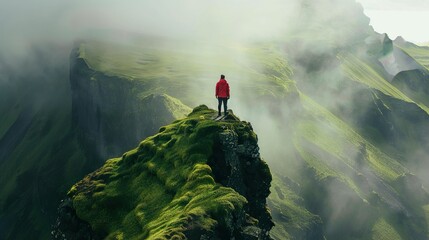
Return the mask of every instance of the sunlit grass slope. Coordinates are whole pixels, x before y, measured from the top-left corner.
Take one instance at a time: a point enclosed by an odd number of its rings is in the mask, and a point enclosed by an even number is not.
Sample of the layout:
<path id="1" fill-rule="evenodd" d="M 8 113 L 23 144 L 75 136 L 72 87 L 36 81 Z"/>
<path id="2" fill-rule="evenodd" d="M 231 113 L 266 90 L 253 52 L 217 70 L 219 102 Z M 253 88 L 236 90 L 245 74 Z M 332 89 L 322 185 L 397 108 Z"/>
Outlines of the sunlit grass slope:
<path id="1" fill-rule="evenodd" d="M 255 93 L 261 96 L 276 96 L 292 90 L 295 86 L 291 79 L 292 71 L 289 65 L 279 52 L 277 44 L 217 45 L 198 42 L 185 42 L 159 39 L 157 40 L 141 40 L 130 43 L 116 43 L 104 41 L 88 41 L 80 44 L 80 57 L 85 60 L 92 69 L 112 76 L 116 76 L 143 84 L 146 90 L 135 93 L 143 97 L 151 93 L 158 94 L 165 93 L 182 101 L 187 105 L 192 107 L 200 103 L 207 103 L 214 98 L 214 86 L 220 75 L 225 74 L 230 84 L 232 97 L 247 96 L 253 97 Z"/>
<path id="2" fill-rule="evenodd" d="M 357 164 L 355 159 L 358 153 L 352 151 L 360 148 L 361 146 L 365 146 L 369 163 L 371 167 L 379 176 L 388 181 L 392 181 L 402 174 L 408 171 L 399 163 L 386 155 L 365 139 L 349 126 L 340 119 L 312 100 L 307 96 L 301 94 L 301 98 L 304 108 L 313 115 L 307 120 L 298 123 L 297 128 L 298 132 L 296 140 L 303 139 L 314 144 L 320 149 L 332 154 L 335 159 L 341 159 L 346 167 L 354 168 Z M 329 170 L 321 175 L 330 175 Z M 333 166 L 338 166 L 338 164 L 333 163 Z"/>
<path id="3" fill-rule="evenodd" d="M 372 230 L 372 239 L 375 240 L 398 240 L 402 239 L 402 238 L 398 232 L 383 218 L 382 218 L 377 221 Z"/>
<path id="4" fill-rule="evenodd" d="M 275 221 L 275 225 L 270 233 L 271 237 L 278 240 L 293 239 L 300 238 L 297 236 L 301 236 L 304 238 L 312 238 L 311 232 L 317 232 L 316 228 L 320 228 L 322 222 L 320 217 L 310 212 L 304 205 L 304 199 L 296 192 L 291 187 L 286 180 L 286 176 L 283 176 L 276 170 L 273 178 L 271 190 L 271 195 L 269 196 L 268 203 L 273 215 L 273 220 Z M 316 239 L 317 235 L 315 235 Z"/>
<path id="5" fill-rule="evenodd" d="M 217 113 L 202 105 L 194 109 L 188 117 L 161 128 L 159 133 L 142 141 L 138 147 L 125 153 L 122 157 L 108 160 L 105 165 L 73 186 L 69 193 L 78 216 L 89 223 L 97 233 L 109 239 L 185 239 L 185 231 L 199 229 L 201 233 L 208 232 L 225 228 L 240 211 L 247 202 L 245 198 L 232 189 L 216 183 L 211 169 L 207 162 L 212 158 L 215 142 L 221 132 L 229 129 L 236 132 L 242 141 L 257 141 L 256 135 L 247 125 L 237 120 L 217 121 L 211 119 Z"/>
<path id="6" fill-rule="evenodd" d="M 378 90 L 387 95 L 398 99 L 403 101 L 417 104 L 419 107 L 427 113 L 429 113 L 429 107 L 422 103 L 416 100 L 412 99 L 412 96 L 408 96 L 402 92 L 388 81 L 380 72 L 377 68 L 378 64 L 375 62 L 369 62 L 354 55 L 349 53 L 342 53 L 338 55 L 338 57 L 342 64 L 343 71 L 351 80 L 359 82 L 366 85 L 370 88 Z"/>
<path id="7" fill-rule="evenodd" d="M 278 176 L 274 178 L 270 198 L 270 206 L 273 210 L 273 217 L 278 225 L 273 228 L 271 235 L 276 239 L 295 239 L 301 237 L 308 238 L 320 227 L 326 236 L 335 237 L 341 236 L 348 240 L 352 235 L 359 239 L 410 239 L 408 234 L 413 225 L 412 220 L 397 221 L 390 211 L 409 211 L 404 208 L 414 205 L 408 199 L 401 197 L 401 193 L 395 186 L 395 182 L 410 171 L 400 163 L 382 152 L 378 148 L 333 114 L 301 92 L 300 97 L 305 113 L 294 126 L 292 136 L 296 154 L 287 158 L 288 165 L 284 168 L 294 168 L 283 172 L 287 175 L 282 176 L 279 169 L 273 170 Z M 336 229 L 329 221 L 334 216 L 341 221 L 348 221 L 342 229 Z M 412 206 L 420 217 L 424 217 L 418 210 L 421 206 Z M 336 201 L 339 205 L 329 205 Z M 420 231 L 424 231 L 424 227 L 420 227 Z M 354 206 L 341 205 L 346 203 Z M 276 216 L 277 213 L 284 217 Z"/>
<path id="8" fill-rule="evenodd" d="M 412 57 L 419 63 L 427 69 L 429 70 L 429 46 L 418 46 L 414 44 L 410 43 L 404 43 L 397 46 L 399 47 L 408 54 Z"/>
<path id="9" fill-rule="evenodd" d="M 167 42 L 162 45 L 142 41 L 136 44 L 116 46 L 112 43 L 100 42 L 88 42 L 81 45 L 81 55 L 93 69 L 112 75 L 146 84 L 148 91 L 137 93 L 143 96 L 154 92 L 165 93 L 177 98 L 191 106 L 196 102 L 207 101 L 212 98 L 214 82 L 218 79 L 216 73 L 223 73 L 231 77 L 232 94 L 238 94 L 240 100 L 249 99 L 256 96 L 282 103 L 292 95 L 299 96 L 300 115 L 293 117 L 294 122 L 287 122 L 291 131 L 286 133 L 292 140 L 293 155 L 284 156 L 291 164 L 287 170 L 275 169 L 272 190 L 269 201 L 276 225 L 270 235 L 276 239 L 292 239 L 301 237 L 320 236 L 320 232 L 328 233 L 326 221 L 330 214 L 317 216 L 323 213 L 315 204 L 327 197 L 318 188 L 330 188 L 339 184 L 342 190 L 350 194 L 349 200 L 357 205 L 356 211 L 362 210 L 368 220 L 366 224 L 344 233 L 368 231 L 361 235 L 361 239 L 376 238 L 387 239 L 391 237 L 406 239 L 406 230 L 389 220 L 389 208 L 404 209 L 404 204 L 393 184 L 400 177 L 409 172 L 398 160 L 383 152 L 372 139 L 367 139 L 355 129 L 333 113 L 304 93 L 300 92 L 295 83 L 292 68 L 289 64 L 284 52 L 275 44 L 264 44 L 249 46 L 214 46 L 205 48 L 198 44 L 190 45 Z M 362 59 L 350 53 L 343 52 L 337 56 L 342 65 L 343 74 L 351 80 L 366 86 L 376 99 L 378 92 L 407 103 L 417 104 L 422 110 L 429 112 L 429 108 L 398 89 L 387 80 L 380 65 L 373 59 Z M 109 233 L 121 234 L 120 223 L 116 222 Z M 357 212 L 352 209 L 348 209 L 344 215 L 352 219 Z M 115 166 L 124 160 L 117 159 L 109 162 Z M 144 235 L 138 236 L 147 236 L 151 230 L 146 229 Z M 179 44 L 181 48 L 174 48 L 175 44 Z M 192 87 L 198 85 L 198 92 Z M 129 216 L 128 209 L 123 215 Z M 86 216 L 87 220 L 96 216 Z"/>

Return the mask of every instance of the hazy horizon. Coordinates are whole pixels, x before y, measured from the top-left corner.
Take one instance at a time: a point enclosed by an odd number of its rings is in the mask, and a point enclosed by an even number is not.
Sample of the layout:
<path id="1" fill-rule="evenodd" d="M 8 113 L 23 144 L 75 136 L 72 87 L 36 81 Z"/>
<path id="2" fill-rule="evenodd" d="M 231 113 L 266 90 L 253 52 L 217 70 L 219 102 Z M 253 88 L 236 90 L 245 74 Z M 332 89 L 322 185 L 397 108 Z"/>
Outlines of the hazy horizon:
<path id="1" fill-rule="evenodd" d="M 374 27 L 375 31 L 382 33 L 386 33 L 393 39 L 399 36 L 401 36 L 407 40 L 416 44 L 429 42 L 429 31 L 422 30 L 426 28 L 429 21 L 429 1 L 419 0 L 412 0 L 408 1 L 404 0 L 382 0 L 378 1 L 368 0 L 357 0 L 357 2 L 361 3 L 365 9 L 365 13 L 371 20 L 370 24 Z"/>
<path id="2" fill-rule="evenodd" d="M 14 55 L 25 51 L 31 43 L 49 40 L 62 42 L 71 41 L 95 29 L 118 29 L 136 31 L 143 31 L 147 33 L 165 33 L 177 35 L 204 36 L 206 40 L 241 36 L 261 37 L 275 34 L 295 24 L 289 21 L 300 1 L 292 0 L 273 0 L 268 2 L 250 1 L 218 1 L 214 2 L 204 1 L 190 1 L 178 3 L 166 1 L 149 1 L 141 2 L 133 0 L 118 3 L 114 1 L 104 1 L 102 5 L 97 1 L 84 2 L 80 1 L 71 2 L 63 1 L 42 0 L 35 3 L 23 3 L 10 0 L 1 0 L 0 5 L 0 34 L 2 35 L 1 52 L 11 51 Z M 429 3 L 417 0 L 410 1 L 400 0 L 384 0 L 376 2 L 369 0 L 357 0 L 363 5 L 366 15 L 371 18 L 371 24 L 378 33 L 387 33 L 392 39 L 402 35 L 406 40 L 416 43 L 429 42 L 429 31 L 423 31 L 426 22 L 429 22 Z M 242 11 L 244 3 L 252 11 Z M 261 18 L 256 16 L 271 16 Z"/>

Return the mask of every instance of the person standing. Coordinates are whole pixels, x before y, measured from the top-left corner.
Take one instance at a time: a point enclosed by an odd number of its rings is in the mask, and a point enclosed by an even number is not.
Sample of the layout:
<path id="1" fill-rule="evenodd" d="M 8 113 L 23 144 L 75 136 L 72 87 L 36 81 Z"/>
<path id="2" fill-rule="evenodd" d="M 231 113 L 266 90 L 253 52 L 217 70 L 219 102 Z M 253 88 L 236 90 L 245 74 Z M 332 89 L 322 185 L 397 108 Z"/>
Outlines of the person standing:
<path id="1" fill-rule="evenodd" d="M 221 116 L 221 108 L 223 102 L 224 110 L 224 114 L 227 115 L 227 102 L 230 97 L 230 88 L 228 83 L 226 80 L 224 75 L 221 75 L 220 79 L 217 83 L 216 86 L 216 90 L 215 95 L 218 100 L 218 116 Z"/>

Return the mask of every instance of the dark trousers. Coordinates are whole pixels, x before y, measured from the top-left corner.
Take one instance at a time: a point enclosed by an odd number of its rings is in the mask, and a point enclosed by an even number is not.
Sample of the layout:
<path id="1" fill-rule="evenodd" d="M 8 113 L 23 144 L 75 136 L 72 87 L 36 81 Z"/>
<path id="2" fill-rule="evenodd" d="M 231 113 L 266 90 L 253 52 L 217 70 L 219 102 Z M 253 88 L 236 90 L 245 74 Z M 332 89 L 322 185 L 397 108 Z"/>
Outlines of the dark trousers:
<path id="1" fill-rule="evenodd" d="M 227 104 L 228 98 L 220 98 L 219 96 L 218 101 L 218 112 L 220 116 L 221 114 L 221 107 L 223 102 L 224 108 L 224 112 L 226 116 L 227 110 Z"/>

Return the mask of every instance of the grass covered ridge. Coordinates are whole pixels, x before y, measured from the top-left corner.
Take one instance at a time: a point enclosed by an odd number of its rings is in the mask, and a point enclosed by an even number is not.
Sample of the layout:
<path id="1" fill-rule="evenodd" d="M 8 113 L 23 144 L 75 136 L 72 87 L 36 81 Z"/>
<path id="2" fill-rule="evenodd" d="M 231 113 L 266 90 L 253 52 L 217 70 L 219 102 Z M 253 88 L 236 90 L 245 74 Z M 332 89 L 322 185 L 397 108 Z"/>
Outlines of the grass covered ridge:
<path id="1" fill-rule="evenodd" d="M 255 93 L 265 97 L 282 97 L 286 94 L 297 89 L 292 79 L 293 71 L 287 60 L 281 55 L 281 43 L 265 44 L 253 44 L 208 45 L 204 42 L 187 42 L 168 40 L 154 40 L 142 38 L 132 43 L 116 43 L 105 41 L 86 41 L 80 44 L 78 50 L 78 58 L 83 59 L 89 68 L 97 72 L 101 72 L 108 76 L 117 77 L 145 87 L 136 90 L 139 97 L 144 97 L 150 94 L 166 94 L 178 99 L 188 106 L 192 106 L 197 102 L 208 103 L 213 100 L 214 86 L 219 77 L 217 73 L 224 73 L 230 84 L 234 98 L 246 97 L 253 98 Z"/>
<path id="2" fill-rule="evenodd" d="M 414 103 L 427 113 L 429 113 L 429 107 L 422 103 L 408 96 L 387 80 L 382 76 L 376 68 L 376 64 L 371 63 L 357 57 L 351 54 L 346 53 L 342 53 L 338 55 L 338 57 L 342 64 L 342 68 L 347 77 L 352 80 L 366 85 L 370 88 L 378 90 L 384 94 L 403 101 L 410 103 Z"/>
<path id="3" fill-rule="evenodd" d="M 194 109 L 188 117 L 161 128 L 159 133 L 142 141 L 137 148 L 125 153 L 122 157 L 108 160 L 104 166 L 86 177 L 72 188 L 69 193 L 78 216 L 89 223 L 96 232 L 107 239 L 185 239 L 187 233 L 193 232 L 199 234 L 225 228 L 236 215 L 243 211 L 243 206 L 248 202 L 245 198 L 232 189 L 223 186 L 215 182 L 212 170 L 206 162 L 212 157 L 214 144 L 217 140 L 219 133 L 228 129 L 237 132 L 240 138 L 244 138 L 248 141 L 257 141 L 255 133 L 244 123 L 236 120 L 216 121 L 210 119 L 217 113 L 203 105 Z"/>
<path id="4" fill-rule="evenodd" d="M 429 70 L 429 44 L 426 44 L 426 46 L 420 46 L 410 43 L 405 43 L 396 45 L 408 54 L 413 58 L 420 64 L 425 67 Z"/>

